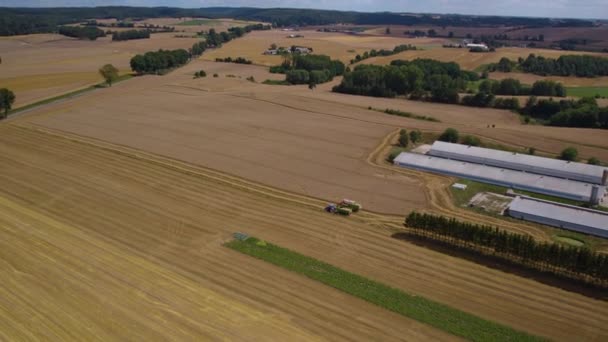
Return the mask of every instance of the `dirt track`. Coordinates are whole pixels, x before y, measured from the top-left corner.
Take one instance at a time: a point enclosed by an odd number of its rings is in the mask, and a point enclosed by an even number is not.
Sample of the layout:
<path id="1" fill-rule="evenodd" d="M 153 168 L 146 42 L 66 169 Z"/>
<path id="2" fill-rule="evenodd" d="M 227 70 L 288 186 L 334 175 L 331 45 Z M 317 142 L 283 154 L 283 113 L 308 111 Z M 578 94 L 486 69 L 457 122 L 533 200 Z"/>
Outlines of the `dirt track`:
<path id="1" fill-rule="evenodd" d="M 66 138 L 6 123 L 0 127 L 0 162 L 3 187 L 0 191 L 2 250 L 0 255 L 2 276 L 0 304 L 4 336 L 75 337 L 80 339 L 124 337 L 157 338 L 176 331 L 183 337 L 223 335 L 228 338 L 278 335 L 306 339 L 321 337 L 332 339 L 446 339 L 443 334 L 307 280 L 220 247 L 233 231 L 244 231 L 346 269 L 520 329 L 561 340 L 583 339 L 600 340 L 608 335 L 608 304 L 391 239 L 393 218 L 369 214 L 346 219 L 321 212 L 323 202 L 248 182 L 231 176 L 101 142 L 72 136 Z M 5 309 L 19 300 L 38 304 L 18 311 Z M 33 314 L 41 323 L 32 329 L 23 325 Z"/>

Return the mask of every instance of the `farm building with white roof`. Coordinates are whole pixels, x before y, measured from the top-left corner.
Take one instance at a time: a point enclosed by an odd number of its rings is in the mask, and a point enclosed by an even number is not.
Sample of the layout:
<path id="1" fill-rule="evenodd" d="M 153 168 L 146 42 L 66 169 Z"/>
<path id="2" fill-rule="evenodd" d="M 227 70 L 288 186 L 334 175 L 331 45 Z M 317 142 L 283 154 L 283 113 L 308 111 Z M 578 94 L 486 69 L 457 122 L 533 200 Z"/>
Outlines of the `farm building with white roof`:
<path id="1" fill-rule="evenodd" d="M 512 201 L 507 210 L 508 215 L 515 218 L 547 225 L 559 228 L 571 230 L 602 237 L 608 238 L 608 213 L 600 211 L 573 206 L 525 197 L 518 197 Z"/>
<path id="2" fill-rule="evenodd" d="M 587 183 L 516 170 L 508 168 L 503 168 L 475 163 L 420 154 L 403 152 L 394 159 L 394 164 L 398 166 L 464 178 L 486 183 L 543 194 L 579 201 L 590 202 L 597 204 L 602 201 L 606 191 L 606 187 Z"/>
<path id="3" fill-rule="evenodd" d="M 497 150 L 444 142 L 436 141 L 428 153 L 429 155 L 456 160 L 508 169 L 573 180 L 595 184 L 608 185 L 608 168 L 599 166 L 560 160 Z"/>

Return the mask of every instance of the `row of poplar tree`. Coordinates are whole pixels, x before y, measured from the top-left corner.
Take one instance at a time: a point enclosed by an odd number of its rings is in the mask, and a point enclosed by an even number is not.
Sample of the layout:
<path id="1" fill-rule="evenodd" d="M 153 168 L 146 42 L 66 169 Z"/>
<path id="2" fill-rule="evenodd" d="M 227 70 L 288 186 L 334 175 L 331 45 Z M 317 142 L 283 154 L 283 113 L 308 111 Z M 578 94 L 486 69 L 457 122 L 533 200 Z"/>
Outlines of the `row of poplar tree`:
<path id="1" fill-rule="evenodd" d="M 540 270 L 608 287 L 608 255 L 597 253 L 583 247 L 564 246 L 559 244 L 535 241 L 531 236 L 508 232 L 495 227 L 464 222 L 442 216 L 413 212 L 405 219 L 405 224 L 415 235 L 440 241 L 454 246 L 497 256 L 515 263 L 531 266 Z"/>

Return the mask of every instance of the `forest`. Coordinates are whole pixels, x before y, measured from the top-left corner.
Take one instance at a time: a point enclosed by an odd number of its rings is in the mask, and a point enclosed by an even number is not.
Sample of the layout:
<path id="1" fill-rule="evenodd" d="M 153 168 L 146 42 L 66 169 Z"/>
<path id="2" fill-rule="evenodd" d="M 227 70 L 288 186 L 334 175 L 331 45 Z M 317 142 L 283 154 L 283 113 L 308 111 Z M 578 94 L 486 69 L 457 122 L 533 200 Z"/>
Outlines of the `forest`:
<path id="1" fill-rule="evenodd" d="M 150 38 L 151 31 L 149 30 L 129 30 L 125 31 L 113 32 L 112 36 L 112 40 L 115 41 L 121 41 L 139 39 L 146 39 Z"/>
<path id="2" fill-rule="evenodd" d="M 105 37 L 106 33 L 102 30 L 95 27 L 91 27 L 85 26 L 86 27 L 74 26 L 61 26 L 58 30 L 59 34 L 74 38 L 83 39 L 95 40 L 100 37 Z"/>
<path id="3" fill-rule="evenodd" d="M 446 15 L 438 16 L 429 14 L 415 15 L 404 15 L 400 13 L 381 12 L 373 13 L 306 9 L 272 8 L 222 7 L 200 8 L 196 9 L 161 7 L 139 7 L 109 6 L 103 7 L 46 8 L 0 8 L 0 36 L 40 33 L 50 33 L 58 31 L 58 26 L 82 22 L 86 20 L 116 18 L 116 20 L 166 17 L 179 18 L 184 17 L 207 18 L 229 18 L 267 22 L 280 27 L 289 26 L 322 25 L 342 23 L 364 25 L 417 25 L 482 27 L 495 26 L 562 27 L 593 27 L 593 21 L 576 19 L 557 19 L 522 17 L 479 16 L 459 15 Z"/>
<path id="4" fill-rule="evenodd" d="M 548 58 L 531 54 L 526 58 L 520 58 L 516 61 L 512 61 L 506 58 L 502 58 L 499 62 L 488 66 L 487 70 L 504 72 L 519 71 L 544 76 L 566 76 L 589 77 L 608 76 L 608 58 L 590 55 L 564 55 L 557 58 Z"/>
<path id="5" fill-rule="evenodd" d="M 429 59 L 416 59 L 412 61 L 395 60 L 389 66 L 365 65 L 359 65 L 352 71 L 345 74 L 341 83 L 333 88 L 334 92 L 382 97 L 408 96 L 412 99 L 422 99 L 435 102 L 452 103 L 459 103 L 459 92 L 465 92 L 468 81 L 475 81 L 480 78 L 476 73 L 460 69 L 459 65 L 453 62 L 447 63 Z"/>
<path id="6" fill-rule="evenodd" d="M 458 248 L 485 255 L 491 255 L 507 261 L 562 276 L 567 277 L 602 286 L 608 286 L 608 255 L 591 251 L 587 248 L 565 246 L 553 243 L 535 241 L 531 236 L 508 232 L 495 227 L 464 222 L 442 216 L 412 212 L 405 220 L 406 227 L 411 228 L 410 233 L 416 236 L 437 241 Z"/>

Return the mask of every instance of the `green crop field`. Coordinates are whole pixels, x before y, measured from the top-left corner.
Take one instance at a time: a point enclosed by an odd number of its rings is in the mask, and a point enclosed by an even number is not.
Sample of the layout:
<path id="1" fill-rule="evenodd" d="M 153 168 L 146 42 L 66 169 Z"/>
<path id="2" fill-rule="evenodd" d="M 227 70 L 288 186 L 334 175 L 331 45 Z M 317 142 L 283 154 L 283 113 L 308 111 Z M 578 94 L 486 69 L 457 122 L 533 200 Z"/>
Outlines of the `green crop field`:
<path id="1" fill-rule="evenodd" d="M 577 97 L 594 97 L 598 95 L 602 97 L 608 97 L 608 87 L 566 87 L 567 95 Z"/>
<path id="2" fill-rule="evenodd" d="M 240 240 L 235 240 L 225 244 L 229 248 L 265 261 L 288 270 L 302 275 L 389 310 L 458 336 L 474 341 L 539 341 L 543 339 L 473 315 L 421 297 L 412 295 L 403 291 L 341 269 L 320 261 L 278 246 L 253 238 L 249 238 L 244 241 Z"/>

